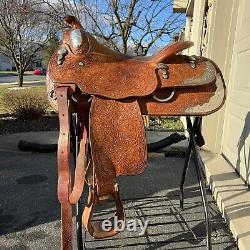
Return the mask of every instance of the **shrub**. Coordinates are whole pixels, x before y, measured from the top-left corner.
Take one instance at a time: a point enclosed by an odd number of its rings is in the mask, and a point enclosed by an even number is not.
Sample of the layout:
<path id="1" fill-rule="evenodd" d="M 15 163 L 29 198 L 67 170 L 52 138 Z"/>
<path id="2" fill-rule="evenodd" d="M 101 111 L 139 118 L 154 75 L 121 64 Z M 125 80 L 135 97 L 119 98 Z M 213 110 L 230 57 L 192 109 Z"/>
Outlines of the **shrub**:
<path id="1" fill-rule="evenodd" d="M 46 113 L 46 111 L 49 106 L 47 99 L 46 93 L 42 92 L 35 91 L 32 89 L 20 89 L 18 90 L 12 90 L 3 94 L 2 98 L 5 106 L 6 110 L 9 110 L 12 115 L 17 118 L 22 119 L 37 119 Z"/>

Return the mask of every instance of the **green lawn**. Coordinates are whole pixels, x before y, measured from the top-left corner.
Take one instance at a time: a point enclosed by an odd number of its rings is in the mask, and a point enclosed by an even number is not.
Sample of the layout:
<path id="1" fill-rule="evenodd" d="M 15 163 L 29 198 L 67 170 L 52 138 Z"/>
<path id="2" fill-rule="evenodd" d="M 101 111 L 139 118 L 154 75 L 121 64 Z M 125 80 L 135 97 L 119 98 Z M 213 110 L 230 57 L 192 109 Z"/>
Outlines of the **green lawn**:
<path id="1" fill-rule="evenodd" d="M 169 130 L 184 131 L 184 129 L 183 124 L 179 118 L 173 117 L 169 117 L 165 118 L 162 118 L 162 124 L 163 128 Z"/>
<path id="2" fill-rule="evenodd" d="M 7 75 L 11 74 L 12 75 L 17 75 L 17 72 L 15 71 L 1 71 L 0 69 L 0 76 L 2 74 L 3 75 Z M 33 71 L 27 71 L 23 74 L 25 75 L 29 75 L 33 74 Z"/>
<path id="3" fill-rule="evenodd" d="M 14 90 L 11 88 L 15 88 L 18 86 L 13 84 L 12 84 L 10 85 L 0 85 L 0 114 L 4 114 L 9 113 L 9 112 L 8 108 L 4 104 L 2 98 L 5 93 L 13 91 L 19 91 L 19 89 L 23 89 L 24 88 L 14 89 Z M 35 92 L 42 92 L 46 93 L 46 86 L 33 86 L 29 88 Z"/>
<path id="4" fill-rule="evenodd" d="M 0 74 L 11 74 L 9 73 L 13 74 L 17 74 L 17 72 L 15 71 L 1 71 L 0 69 Z"/>

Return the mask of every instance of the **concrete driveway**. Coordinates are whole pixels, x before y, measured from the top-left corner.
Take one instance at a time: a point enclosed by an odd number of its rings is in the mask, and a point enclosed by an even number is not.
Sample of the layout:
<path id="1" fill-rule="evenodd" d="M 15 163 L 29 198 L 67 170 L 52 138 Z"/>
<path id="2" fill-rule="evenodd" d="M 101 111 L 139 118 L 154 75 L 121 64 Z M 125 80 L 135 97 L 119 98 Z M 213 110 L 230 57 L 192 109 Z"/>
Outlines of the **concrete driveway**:
<path id="1" fill-rule="evenodd" d="M 137 232 L 123 232 L 111 239 L 95 241 L 87 235 L 87 249 L 202 249 L 206 249 L 204 217 L 199 190 L 193 166 L 190 166 L 185 189 L 186 198 L 184 211 L 179 208 L 178 187 L 184 160 L 183 158 L 170 157 L 166 158 L 163 153 L 149 153 L 149 161 L 147 170 L 139 176 L 119 178 L 121 194 L 126 211 L 127 219 L 135 218 L 142 221 L 149 220 L 150 222 L 145 235 L 139 236 Z M 17 134 L 0 137 L 0 246 L 0 250 L 15 249 L 60 249 L 60 208 L 56 196 L 57 170 L 55 153 L 41 154 L 37 153 L 21 152 L 17 149 L 17 144 L 20 139 L 43 143 L 54 143 L 57 139 L 57 132 L 38 132 Z M 213 249 L 237 250 L 236 245 L 210 194 L 208 195 L 210 211 L 213 222 Z M 109 203 L 98 215 L 107 219 L 113 208 Z M 150 132 L 148 136 L 148 140 L 156 140 L 166 134 Z"/>

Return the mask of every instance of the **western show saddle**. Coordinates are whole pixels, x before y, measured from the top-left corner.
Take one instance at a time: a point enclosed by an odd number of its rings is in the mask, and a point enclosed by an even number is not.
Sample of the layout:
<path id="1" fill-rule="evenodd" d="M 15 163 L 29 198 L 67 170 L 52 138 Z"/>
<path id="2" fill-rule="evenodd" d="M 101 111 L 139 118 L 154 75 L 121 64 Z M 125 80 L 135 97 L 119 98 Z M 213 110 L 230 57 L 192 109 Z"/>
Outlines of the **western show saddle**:
<path id="1" fill-rule="evenodd" d="M 176 42 L 164 48 L 155 55 L 146 57 L 133 57 L 116 52 L 102 45 L 92 36 L 83 29 L 79 21 L 74 16 L 68 16 L 64 19 L 69 27 L 64 32 L 62 45 L 52 56 L 48 66 L 47 85 L 49 99 L 53 106 L 57 108 L 59 113 L 60 129 L 58 145 L 58 198 L 61 205 L 62 227 L 62 249 L 72 249 L 72 205 L 76 204 L 82 195 L 84 184 L 88 184 L 89 196 L 82 214 L 82 223 L 87 231 L 94 237 L 98 239 L 112 236 L 118 232 L 117 228 L 113 228 L 109 231 L 105 231 L 100 227 L 100 222 L 92 221 L 92 217 L 97 203 L 108 198 L 113 197 L 116 207 L 116 215 L 119 220 L 125 220 L 125 215 L 119 195 L 119 190 L 116 177 L 122 175 L 138 175 L 145 170 L 147 162 L 147 147 L 142 115 L 171 116 L 199 116 L 208 115 L 220 109 L 225 101 L 225 85 L 220 71 L 214 62 L 203 57 L 181 55 L 177 53 L 192 46 L 193 42 L 185 41 Z M 73 112 L 77 113 L 79 146 L 74 177 L 74 183 L 71 179 L 71 161 L 70 157 L 71 139 L 70 116 Z"/>

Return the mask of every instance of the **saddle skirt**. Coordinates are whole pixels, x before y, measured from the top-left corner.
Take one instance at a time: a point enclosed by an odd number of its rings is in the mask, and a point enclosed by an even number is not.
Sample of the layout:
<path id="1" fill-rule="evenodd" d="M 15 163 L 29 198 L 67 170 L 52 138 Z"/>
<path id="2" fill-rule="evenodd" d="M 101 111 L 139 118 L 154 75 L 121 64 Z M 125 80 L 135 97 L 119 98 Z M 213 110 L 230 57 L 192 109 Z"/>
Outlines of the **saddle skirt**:
<path id="1" fill-rule="evenodd" d="M 87 157 L 89 161 L 85 169 L 85 178 L 90 187 L 92 203 L 85 208 L 83 223 L 89 232 L 96 238 L 100 238 L 112 235 L 118 232 L 113 231 L 108 235 L 99 232 L 90 221 L 93 205 L 101 197 L 112 194 L 119 209 L 118 213 L 121 218 L 125 217 L 118 199 L 118 191 L 115 178 L 120 175 L 136 175 L 141 173 L 145 170 L 147 161 L 147 153 L 145 131 L 141 115 L 169 116 L 167 115 L 184 116 L 192 115 L 201 116 L 210 114 L 221 108 L 225 100 L 225 84 L 221 73 L 215 62 L 203 57 L 179 55 L 178 53 L 192 46 L 192 42 L 181 41 L 169 45 L 153 56 L 147 57 L 131 57 L 114 51 L 98 43 L 96 39 L 84 30 L 76 18 L 69 16 L 64 19 L 70 27 L 65 31 L 62 44 L 52 56 L 48 66 L 47 81 L 48 96 L 52 105 L 59 110 L 60 126 L 65 122 L 65 109 L 74 109 L 81 118 L 81 113 L 86 112 L 81 122 L 86 131 L 89 144 Z M 67 94 L 62 94 L 62 88 L 69 88 Z M 67 98 L 71 105 L 63 102 L 62 98 Z M 86 108 L 81 109 L 81 103 L 85 103 Z M 59 184 L 58 190 L 64 189 Z"/>

